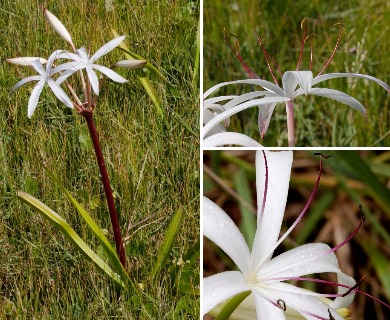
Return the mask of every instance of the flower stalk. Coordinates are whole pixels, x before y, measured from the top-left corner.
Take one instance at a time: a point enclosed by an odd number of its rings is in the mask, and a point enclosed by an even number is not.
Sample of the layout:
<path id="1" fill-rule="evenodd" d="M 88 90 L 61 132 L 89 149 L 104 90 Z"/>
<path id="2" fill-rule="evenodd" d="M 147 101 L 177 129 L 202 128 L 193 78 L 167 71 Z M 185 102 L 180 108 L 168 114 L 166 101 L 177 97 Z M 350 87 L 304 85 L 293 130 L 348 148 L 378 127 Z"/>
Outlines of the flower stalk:
<path id="1" fill-rule="evenodd" d="M 99 140 L 98 134 L 96 128 L 93 118 L 93 113 L 87 112 L 81 112 L 80 114 L 84 117 L 87 123 L 89 131 L 93 144 L 101 176 L 110 216 L 111 222 L 113 229 L 114 237 L 116 246 L 116 250 L 122 265 L 126 269 L 126 261 L 121 232 L 118 217 L 116 210 L 115 203 L 111 187 L 109 178 L 105 164 L 103 155 Z"/>

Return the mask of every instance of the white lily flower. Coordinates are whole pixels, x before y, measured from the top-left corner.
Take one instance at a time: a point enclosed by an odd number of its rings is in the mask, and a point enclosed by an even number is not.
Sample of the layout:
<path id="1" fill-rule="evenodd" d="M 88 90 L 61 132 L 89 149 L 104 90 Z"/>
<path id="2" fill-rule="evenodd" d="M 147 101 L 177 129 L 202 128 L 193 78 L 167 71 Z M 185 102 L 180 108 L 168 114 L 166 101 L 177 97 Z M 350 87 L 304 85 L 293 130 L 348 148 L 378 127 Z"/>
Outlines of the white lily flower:
<path id="1" fill-rule="evenodd" d="M 47 62 L 47 60 L 43 58 L 37 57 L 20 57 L 18 58 L 14 58 L 6 59 L 6 61 L 12 64 L 23 66 L 31 66 L 33 61 L 39 60 L 41 64 L 46 64 Z"/>
<path id="2" fill-rule="evenodd" d="M 65 70 L 57 79 L 57 84 L 60 84 L 64 81 L 70 76 L 77 71 L 82 69 L 86 69 L 87 74 L 94 92 L 97 96 L 99 93 L 99 83 L 98 78 L 94 70 L 98 70 L 112 80 L 116 82 L 123 83 L 127 82 L 127 80 L 112 70 L 104 66 L 98 65 L 94 63 L 95 61 L 109 52 L 119 45 L 125 38 L 125 36 L 121 36 L 114 39 L 105 44 L 90 57 L 89 56 L 84 47 L 77 50 L 76 49 L 76 53 L 64 52 L 57 57 L 59 58 L 70 59 L 74 61 L 66 63 L 59 66 L 60 70 Z"/>
<path id="3" fill-rule="evenodd" d="M 204 93 L 204 102 L 205 108 L 209 108 L 209 105 L 215 101 L 229 101 L 221 106 L 224 110 L 204 125 L 203 130 L 203 139 L 207 137 L 212 129 L 219 125 L 223 121 L 235 114 L 251 107 L 257 106 L 261 111 L 259 115 L 259 128 L 263 137 L 268 127 L 271 115 L 277 103 L 284 102 L 288 110 L 292 111 L 294 106 L 294 102 L 297 97 L 301 95 L 314 95 L 326 97 L 350 106 L 355 109 L 366 115 L 365 109 L 361 103 L 354 98 L 340 91 L 332 89 L 312 87 L 323 81 L 336 78 L 347 77 L 351 77 L 367 79 L 375 82 L 384 88 L 390 93 L 390 87 L 382 81 L 374 77 L 366 75 L 353 73 L 331 73 L 318 76 L 314 78 L 312 71 L 288 71 L 284 73 L 282 80 L 283 88 L 266 80 L 256 79 L 241 80 L 221 83 L 214 86 Z M 221 87 L 231 84 L 243 84 L 256 85 L 265 89 L 267 91 L 256 91 L 244 94 L 240 96 L 223 96 L 206 99 L 214 92 Z"/>
<path id="4" fill-rule="evenodd" d="M 45 7 L 44 12 L 44 13 L 48 21 L 55 31 L 67 42 L 71 44 L 72 48 L 74 48 L 74 45 L 71 37 L 69 33 L 66 28 L 58 18 L 48 10 Z"/>
<path id="5" fill-rule="evenodd" d="M 278 240 L 287 199 L 292 161 L 292 152 L 266 152 L 257 152 L 256 159 L 256 179 L 258 206 L 257 227 L 252 249 L 250 250 L 242 234 L 228 215 L 218 206 L 206 197 L 203 198 L 203 235 L 220 247 L 233 261 L 240 270 L 222 272 L 203 279 L 203 314 L 208 313 L 219 304 L 242 292 L 251 291 L 254 301 L 258 320 L 268 319 L 277 320 L 286 319 L 285 307 L 293 309 L 307 319 L 330 319 L 330 314 L 337 320 L 343 319 L 336 310 L 350 304 L 354 296 L 353 292 L 342 298 L 342 294 L 347 292 L 349 287 L 353 287 L 356 283 L 354 279 L 343 273 L 340 269 L 334 250 L 327 245 L 322 243 L 305 244 L 272 258 L 273 253 L 280 243 L 284 240 L 301 217 L 297 219 L 296 223 Z M 338 294 L 328 295 L 336 298 L 328 304 L 322 301 L 326 295 L 309 291 L 284 282 L 288 280 L 300 280 L 303 275 L 325 272 L 337 273 L 338 282 Z"/>
<path id="6" fill-rule="evenodd" d="M 64 91 L 52 78 L 53 75 L 59 71 L 57 67 L 52 69 L 53 63 L 56 58 L 63 50 L 57 50 L 51 54 L 47 61 L 46 69 L 45 70 L 40 59 L 43 58 L 37 58 L 36 60 L 27 62 L 40 74 L 38 75 L 32 76 L 25 78 L 20 81 L 12 88 L 11 92 L 17 89 L 24 84 L 31 81 L 38 81 L 31 94 L 28 104 L 28 117 L 31 118 L 37 106 L 38 101 L 41 93 L 46 82 L 53 92 L 60 101 L 69 108 L 73 108 L 73 103 Z"/>
<path id="7" fill-rule="evenodd" d="M 203 140 L 203 147 L 209 148 L 214 147 L 230 145 L 238 145 L 244 147 L 263 147 L 258 142 L 245 135 L 240 133 L 230 132 L 220 132 L 222 133 L 217 133 L 210 136 Z"/>

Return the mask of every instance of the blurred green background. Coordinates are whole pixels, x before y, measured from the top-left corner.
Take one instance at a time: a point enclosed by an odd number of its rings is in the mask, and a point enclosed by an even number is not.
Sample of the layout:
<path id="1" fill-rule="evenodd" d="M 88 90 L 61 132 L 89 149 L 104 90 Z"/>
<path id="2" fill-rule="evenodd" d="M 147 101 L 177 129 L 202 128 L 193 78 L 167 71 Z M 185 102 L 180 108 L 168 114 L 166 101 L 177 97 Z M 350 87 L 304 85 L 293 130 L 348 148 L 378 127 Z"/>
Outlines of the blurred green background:
<path id="1" fill-rule="evenodd" d="M 308 34 L 314 33 L 318 35 L 313 42 L 314 50 L 313 73 L 315 77 L 333 52 L 339 29 L 331 26 L 336 23 L 342 23 L 345 27 L 347 35 L 343 36 L 334 58 L 324 73 L 341 72 L 351 72 L 369 74 L 390 84 L 390 66 L 388 53 L 390 49 L 390 2 L 385 0 L 322 1 L 318 0 L 287 1 L 258 1 L 244 0 L 238 1 L 204 0 L 204 75 L 203 82 L 205 91 L 217 83 L 242 79 L 249 77 L 224 40 L 224 30 L 238 37 L 242 56 L 247 65 L 263 79 L 273 82 L 261 49 L 257 43 L 255 30 L 260 36 L 266 36 L 263 40 L 267 50 L 280 66 L 282 72 L 296 69 L 302 36 L 301 21 L 306 17 L 313 19 L 309 24 Z M 359 79 L 333 79 L 320 84 L 319 86 L 340 90 L 354 97 L 367 108 L 367 120 L 358 112 L 345 105 L 325 98 L 312 96 L 297 98 L 295 106 L 295 123 L 297 139 L 297 146 L 390 146 L 390 115 L 389 106 L 390 96 L 384 89 L 375 83 Z M 273 114 L 269 129 L 262 143 L 266 146 L 287 146 L 287 133 L 285 104 L 278 104 Z M 258 108 L 252 108 L 232 117 L 232 121 L 229 131 L 242 132 L 261 142 L 257 122 Z M 240 94 L 254 90 L 255 87 L 236 85 L 220 89 L 216 95 L 231 94 Z M 301 70 L 309 70 L 310 46 L 307 42 Z"/>
<path id="2" fill-rule="evenodd" d="M 142 1 L 126 0 L 82 1 L 70 0 L 50 1 L 17 0 L 1 2 L 0 11 L 0 295 L 0 319 L 139 319 L 158 318 L 162 314 L 171 318 L 190 319 L 199 317 L 199 262 L 186 263 L 188 252 L 195 252 L 199 237 L 199 139 L 197 135 L 199 124 L 199 90 L 195 80 L 199 5 L 192 1 Z M 126 42 L 130 50 L 148 59 L 163 75 L 165 79 L 149 73 L 149 78 L 162 102 L 163 117 L 158 114 L 156 107 L 137 78 L 138 70 L 115 70 L 130 81 L 124 85 L 108 81 L 101 91 L 94 116 L 114 193 L 121 226 L 126 240 L 126 250 L 132 278 L 142 291 L 140 296 L 121 296 L 119 301 L 109 281 L 90 263 L 53 227 L 40 216 L 16 199 L 16 192 L 21 189 L 40 199 L 64 217 L 81 236 L 96 251 L 98 244 L 58 186 L 51 181 L 40 166 L 42 162 L 86 208 L 102 228 L 107 229 L 108 237 L 112 239 L 111 227 L 98 169 L 87 127 L 83 118 L 61 104 L 46 86 L 43 91 L 37 108 L 31 120 L 27 118 L 27 104 L 34 83 L 26 84 L 10 96 L 10 89 L 22 78 L 36 73 L 33 69 L 6 64 L 5 58 L 25 56 L 38 56 L 47 58 L 55 49 L 71 49 L 48 24 L 43 13 L 44 6 L 59 18 L 69 31 L 77 48 L 84 46 L 93 53 L 104 44 L 114 38 L 111 32 L 112 27 L 121 35 L 127 35 Z M 149 278 L 168 227 L 174 213 L 180 206 L 184 210 L 184 220 L 167 266 L 152 282 Z M 106 67 L 125 58 L 123 51 L 116 49 L 96 62 Z"/>
<path id="3" fill-rule="evenodd" d="M 318 190 L 308 210 L 302 220 L 276 251 L 274 256 L 304 243 L 322 242 L 334 247 L 348 237 L 359 224 L 359 204 L 361 204 L 365 215 L 366 221 L 353 239 L 336 252 L 342 271 L 358 280 L 367 275 L 364 281 L 359 285 L 359 289 L 380 299 L 387 304 L 390 300 L 390 195 L 389 185 L 390 179 L 390 151 L 348 151 L 322 151 L 326 155 L 332 155 L 329 159 L 323 161 L 323 172 Z M 225 210 L 238 225 L 246 240 L 252 243 L 256 226 L 255 216 L 256 212 L 255 151 L 206 151 L 204 155 L 204 194 Z M 285 216 L 281 231 L 282 235 L 291 226 L 302 210 L 309 198 L 318 176 L 319 166 L 319 157 L 313 155 L 316 151 L 295 151 Z M 390 310 L 362 294 L 357 294 L 350 308 L 354 319 L 386 320 L 390 318 Z M 210 241 L 205 240 L 203 249 L 204 259 L 204 276 L 235 268 L 234 263 L 218 248 Z M 333 293 L 335 288 L 307 282 L 297 284 L 318 292 Z M 315 275 L 323 279 L 334 279 L 328 276 Z"/>

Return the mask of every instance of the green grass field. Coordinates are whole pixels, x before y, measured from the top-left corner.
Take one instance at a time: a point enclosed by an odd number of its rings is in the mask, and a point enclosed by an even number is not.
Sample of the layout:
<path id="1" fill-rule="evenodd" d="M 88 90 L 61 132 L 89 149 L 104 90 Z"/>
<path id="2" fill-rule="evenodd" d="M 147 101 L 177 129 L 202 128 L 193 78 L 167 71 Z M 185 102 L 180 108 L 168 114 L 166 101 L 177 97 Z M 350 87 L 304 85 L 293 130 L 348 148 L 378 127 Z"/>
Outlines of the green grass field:
<path id="1" fill-rule="evenodd" d="M 199 232 L 199 144 L 198 131 L 199 97 L 195 64 L 198 17 L 196 4 L 188 1 L 45 1 L 45 6 L 62 21 L 71 34 L 76 47 L 86 46 L 94 52 L 113 37 L 111 27 L 127 37 L 126 42 L 130 50 L 148 59 L 163 75 L 165 79 L 150 74 L 150 80 L 162 102 L 163 117 L 159 116 L 156 107 L 138 80 L 136 71 L 116 70 L 130 81 L 124 85 L 108 81 L 100 94 L 94 117 L 115 196 L 121 226 L 127 241 L 125 246 L 131 277 L 140 289 L 138 295 L 116 295 L 111 282 L 67 242 L 63 235 L 36 213 L 25 206 L 16 197 L 16 191 L 22 190 L 34 195 L 63 216 L 93 249 L 97 249 L 97 242 L 59 188 L 45 174 L 40 164 L 44 164 L 87 209 L 112 239 L 111 228 L 97 165 L 85 120 L 59 103 L 47 87 L 43 91 L 36 111 L 31 120 L 27 118 L 27 105 L 33 84 L 25 85 L 10 96 L 9 91 L 18 80 L 35 73 L 28 68 L 9 65 L 5 58 L 25 56 L 38 56 L 46 58 L 56 49 L 70 49 L 46 21 L 42 7 L 38 2 L 16 0 L 3 3 L 0 10 L 0 212 L 0 319 L 199 319 L 199 267 L 197 262 L 184 273 L 186 256 L 198 246 Z M 166 267 L 152 282 L 149 277 L 173 214 L 182 205 L 186 216 Z M 122 51 L 115 49 L 97 62 L 107 66 L 125 58 Z"/>
<path id="2" fill-rule="evenodd" d="M 314 33 L 320 36 L 313 41 L 314 49 L 313 74 L 316 75 L 331 55 L 338 36 L 338 29 L 331 26 L 336 23 L 342 23 L 345 27 L 347 35 L 343 37 L 332 62 L 324 73 L 341 72 L 350 72 L 368 74 L 390 83 L 390 66 L 387 53 L 390 49 L 390 41 L 388 35 L 390 31 L 390 6 L 388 1 L 380 0 L 363 1 L 359 0 L 347 1 L 249 1 L 218 0 L 204 2 L 204 91 L 221 82 L 250 78 L 224 41 L 224 30 L 238 37 L 242 56 L 247 65 L 263 79 L 273 82 L 261 49 L 257 43 L 255 30 L 260 36 L 266 36 L 263 40 L 268 52 L 273 56 L 283 72 L 296 69 L 300 48 L 302 33 L 300 23 L 306 17 L 313 19 L 309 25 L 308 34 Z M 390 96 L 384 89 L 375 83 L 359 79 L 333 79 L 320 84 L 319 87 L 333 88 L 353 96 L 365 106 L 367 111 L 367 120 L 358 112 L 345 105 L 325 98 L 310 96 L 297 98 L 295 102 L 295 126 L 298 146 L 390 146 L 389 122 L 390 118 L 389 106 Z M 285 107 L 283 103 L 277 106 L 273 114 L 269 129 L 262 144 L 266 146 L 287 146 L 287 132 Z M 257 121 L 258 108 L 252 108 L 232 117 L 232 121 L 229 131 L 244 133 L 261 142 Z M 253 91 L 255 87 L 236 85 L 220 89 L 216 95 L 237 94 Z M 307 43 L 301 70 L 309 70 L 310 47 Z"/>
<path id="3" fill-rule="evenodd" d="M 359 204 L 365 214 L 365 222 L 353 239 L 336 251 L 341 270 L 358 280 L 367 275 L 363 282 L 359 285 L 359 289 L 389 304 L 390 298 L 390 271 L 389 267 L 390 243 L 390 191 L 388 187 L 390 176 L 390 151 L 354 151 L 339 150 L 322 152 L 331 157 L 323 161 L 323 171 L 317 192 L 306 214 L 276 251 L 274 256 L 303 244 L 323 242 L 333 248 L 347 238 L 359 224 Z M 226 211 L 239 227 L 247 242 L 253 242 L 256 225 L 254 215 L 258 206 L 256 198 L 255 151 L 230 151 L 208 151 L 204 153 L 204 194 Z M 318 176 L 319 166 L 319 157 L 313 155 L 316 151 L 294 151 L 294 155 L 287 204 L 280 234 L 285 233 L 298 217 L 308 201 Z M 361 294 L 356 294 L 350 308 L 352 312 L 351 319 L 359 320 L 363 319 L 382 320 L 389 319 L 390 309 Z M 203 256 L 204 277 L 227 270 L 238 270 L 232 260 L 210 241 L 204 241 Z M 321 293 L 333 293 L 337 290 L 331 286 L 308 282 L 296 282 L 292 284 Z M 308 276 L 327 280 L 334 279 L 331 274 L 318 274 Z"/>

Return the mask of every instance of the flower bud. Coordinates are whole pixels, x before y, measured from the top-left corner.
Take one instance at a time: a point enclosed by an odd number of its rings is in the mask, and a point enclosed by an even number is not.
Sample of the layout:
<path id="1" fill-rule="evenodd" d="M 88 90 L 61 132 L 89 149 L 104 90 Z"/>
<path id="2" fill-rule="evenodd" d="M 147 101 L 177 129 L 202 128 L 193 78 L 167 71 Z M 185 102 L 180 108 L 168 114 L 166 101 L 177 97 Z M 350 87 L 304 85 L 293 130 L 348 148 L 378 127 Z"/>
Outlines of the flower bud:
<path id="1" fill-rule="evenodd" d="M 117 62 L 114 66 L 129 69 L 133 69 L 138 68 L 146 64 L 148 62 L 144 60 L 138 60 L 132 59 L 130 60 L 122 60 Z"/>
<path id="2" fill-rule="evenodd" d="M 69 33 L 65 27 L 56 16 L 51 13 L 50 11 L 45 8 L 45 10 L 44 12 L 47 19 L 50 24 L 57 33 L 66 41 L 72 45 L 73 48 L 74 46 L 71 37 Z"/>
<path id="3" fill-rule="evenodd" d="M 33 61 L 38 60 L 42 63 L 40 64 L 46 64 L 47 62 L 47 60 L 43 58 L 37 57 L 20 57 L 18 58 L 14 58 L 6 59 L 6 61 L 12 64 L 24 66 L 28 66 L 32 64 Z"/>

